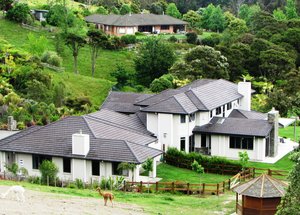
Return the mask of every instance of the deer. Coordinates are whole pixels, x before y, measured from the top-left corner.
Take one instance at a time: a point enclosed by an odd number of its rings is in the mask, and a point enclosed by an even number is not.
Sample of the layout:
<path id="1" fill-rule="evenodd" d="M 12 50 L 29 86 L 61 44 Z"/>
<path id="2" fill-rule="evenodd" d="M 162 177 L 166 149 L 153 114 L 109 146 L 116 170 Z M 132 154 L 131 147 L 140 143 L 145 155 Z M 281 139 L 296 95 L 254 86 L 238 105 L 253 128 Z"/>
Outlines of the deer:
<path id="1" fill-rule="evenodd" d="M 8 189 L 3 195 L 2 193 L 0 197 L 3 199 L 6 198 L 7 195 L 12 192 L 13 193 L 15 194 L 17 201 L 24 202 L 25 200 L 24 194 L 25 190 L 22 186 L 21 186 L 15 185 L 17 186 L 13 186 Z"/>
<path id="2" fill-rule="evenodd" d="M 97 187 L 96 191 L 100 193 L 98 194 L 104 198 L 104 206 L 107 206 L 107 200 L 109 199 L 112 204 L 112 208 L 113 207 L 113 203 L 114 195 L 112 193 L 108 192 L 102 192 L 101 188 L 99 187 Z"/>

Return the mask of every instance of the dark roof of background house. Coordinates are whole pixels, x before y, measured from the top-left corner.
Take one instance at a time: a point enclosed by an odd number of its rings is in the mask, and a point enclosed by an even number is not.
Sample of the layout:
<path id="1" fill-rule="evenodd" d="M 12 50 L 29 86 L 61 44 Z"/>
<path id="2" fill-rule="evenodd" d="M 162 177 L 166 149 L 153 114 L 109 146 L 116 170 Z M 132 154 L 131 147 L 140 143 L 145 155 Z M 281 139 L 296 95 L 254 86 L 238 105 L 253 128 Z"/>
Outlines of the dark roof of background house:
<path id="1" fill-rule="evenodd" d="M 22 131 L 0 141 L 0 150 L 5 151 L 10 151 L 33 154 L 41 154 L 54 156 L 82 158 L 87 159 L 108 161 L 127 162 L 142 163 L 149 157 L 154 157 L 162 153 L 160 150 L 156 150 L 146 145 L 152 142 L 156 142 L 156 138 L 136 131 L 129 126 L 123 128 L 117 124 L 99 119 L 92 116 L 84 115 L 86 116 L 75 116 L 67 117 L 45 126 L 33 127 Z M 81 130 L 83 134 L 88 134 L 90 137 L 90 150 L 87 156 L 85 157 L 72 154 L 72 134 L 79 132 Z M 135 127 L 135 125 L 130 126 Z"/>
<path id="2" fill-rule="evenodd" d="M 209 123 L 205 125 L 201 126 L 197 126 L 194 128 L 193 133 L 203 133 L 214 134 L 235 135 L 252 136 L 265 137 L 269 134 L 273 127 L 273 124 L 270 123 L 266 120 L 256 120 L 252 119 L 236 118 L 213 117 Z"/>
<path id="3" fill-rule="evenodd" d="M 185 114 L 189 114 L 197 111 L 198 110 L 203 111 L 207 111 L 212 110 L 216 108 L 238 99 L 242 97 L 242 95 L 238 93 L 237 84 L 221 79 L 217 80 L 205 79 L 201 79 L 203 80 L 198 80 L 178 89 L 172 89 L 166 90 L 158 94 L 137 102 L 136 105 L 147 106 L 147 107 L 141 109 L 141 111 L 148 112 L 159 112 L 166 113 Z"/>
<path id="4" fill-rule="evenodd" d="M 263 113 L 255 111 L 249 111 L 238 109 L 233 109 L 231 113 L 230 113 L 228 117 L 235 118 L 241 118 L 254 119 L 267 120 L 267 116 L 268 117 L 266 113 Z"/>
<path id="5" fill-rule="evenodd" d="M 89 16 L 85 17 L 85 20 L 88 22 L 116 26 L 136 26 L 157 25 L 184 25 L 188 23 L 186 22 L 167 15 L 145 14 L 136 14 L 116 15 L 112 14 L 108 15 L 94 14 Z"/>
<path id="6" fill-rule="evenodd" d="M 285 189 L 288 185 L 285 183 L 266 174 L 262 174 L 261 176 L 257 177 L 246 183 L 242 184 L 238 186 L 233 189 L 234 191 L 241 195 L 254 197 L 259 198 L 273 198 L 280 197 L 284 196 L 285 192 L 286 192 Z"/>
<path id="7" fill-rule="evenodd" d="M 140 110 L 140 106 L 137 106 L 133 105 L 141 100 L 151 97 L 153 94 L 130 93 L 128 92 L 117 92 L 111 91 L 104 102 L 101 107 L 101 109 L 104 108 L 112 110 L 117 112 L 124 113 L 132 114 L 135 113 Z"/>

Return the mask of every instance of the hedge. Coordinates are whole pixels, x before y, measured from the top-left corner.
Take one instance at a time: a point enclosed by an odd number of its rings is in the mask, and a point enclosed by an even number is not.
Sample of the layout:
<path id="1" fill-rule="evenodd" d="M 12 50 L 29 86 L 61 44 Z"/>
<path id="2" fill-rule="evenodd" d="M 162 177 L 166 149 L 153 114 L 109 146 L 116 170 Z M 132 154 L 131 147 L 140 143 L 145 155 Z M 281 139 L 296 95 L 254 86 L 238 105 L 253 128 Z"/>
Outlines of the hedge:
<path id="1" fill-rule="evenodd" d="M 239 161 L 235 161 L 229 160 L 223 157 L 213 156 L 208 156 L 204 155 L 194 152 L 188 153 L 181 151 L 180 151 L 176 148 L 168 148 L 168 149 L 164 156 L 166 163 L 176 166 L 191 169 L 191 165 L 193 162 L 195 160 L 204 167 L 206 173 L 207 172 L 230 174 L 235 174 L 239 172 L 242 168 L 242 166 Z"/>

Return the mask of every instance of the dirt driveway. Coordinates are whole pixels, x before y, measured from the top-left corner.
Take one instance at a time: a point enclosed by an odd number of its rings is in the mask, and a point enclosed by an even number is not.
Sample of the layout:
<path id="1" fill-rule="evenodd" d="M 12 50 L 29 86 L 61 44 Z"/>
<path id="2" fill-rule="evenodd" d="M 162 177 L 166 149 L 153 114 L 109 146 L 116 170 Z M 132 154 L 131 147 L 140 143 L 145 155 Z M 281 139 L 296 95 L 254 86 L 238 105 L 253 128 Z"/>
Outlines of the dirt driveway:
<path id="1" fill-rule="evenodd" d="M 0 199 L 0 215 L 31 215 L 35 214 L 42 215 L 50 214 L 57 215 L 86 215 L 84 214 L 101 215 L 140 215 L 144 214 L 143 212 L 143 208 L 136 205 L 127 204 L 116 202 L 114 202 L 114 206 L 112 209 L 111 205 L 105 207 L 104 204 L 103 199 L 89 198 L 77 197 L 66 195 L 41 192 L 26 190 L 25 193 L 25 202 L 20 202 L 16 201 L 14 193 L 12 193 L 4 199 Z M 0 186 L 0 193 L 4 193 L 10 186 Z"/>

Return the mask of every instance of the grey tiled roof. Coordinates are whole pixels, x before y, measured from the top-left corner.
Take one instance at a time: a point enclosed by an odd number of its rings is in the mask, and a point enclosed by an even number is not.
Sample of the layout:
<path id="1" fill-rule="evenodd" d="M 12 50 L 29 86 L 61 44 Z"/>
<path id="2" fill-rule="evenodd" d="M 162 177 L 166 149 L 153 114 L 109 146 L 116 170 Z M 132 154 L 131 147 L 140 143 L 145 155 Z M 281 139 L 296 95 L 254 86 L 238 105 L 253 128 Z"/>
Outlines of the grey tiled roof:
<path id="1" fill-rule="evenodd" d="M 216 80 L 206 79 L 198 80 L 190 84 L 180 88 L 176 89 L 166 90 L 158 94 L 137 102 L 136 105 L 147 106 L 146 108 L 142 108 L 142 110 L 140 111 L 149 112 L 176 113 L 177 114 L 187 114 L 195 112 L 198 110 L 207 111 L 212 110 L 216 108 L 238 99 L 242 97 L 242 95 L 238 93 L 238 89 L 237 85 L 231 82 L 222 79 Z"/>
<path id="2" fill-rule="evenodd" d="M 280 197 L 284 196 L 285 192 L 285 188 L 287 187 L 287 184 L 266 174 L 262 174 L 262 175 L 256 178 L 255 178 L 248 182 L 240 185 L 234 188 L 233 190 L 239 194 L 242 195 L 260 198 L 273 198 Z"/>
<path id="3" fill-rule="evenodd" d="M 136 14 L 116 15 L 112 14 L 108 15 L 94 14 L 89 16 L 85 17 L 85 20 L 88 22 L 100 24 L 110 25 L 115 26 L 135 26 L 156 25 L 184 25 L 188 23 L 186 22 L 167 15 L 145 14 Z"/>
<path id="4" fill-rule="evenodd" d="M 270 123 L 266 120 L 258 120 L 239 118 L 229 118 L 217 117 L 213 117 L 209 123 L 205 125 L 201 126 L 196 126 L 193 131 L 193 133 L 203 133 L 233 135 L 256 136 L 260 137 L 264 137 L 268 135 L 271 130 L 273 126 L 274 125 Z"/>
<path id="5" fill-rule="evenodd" d="M 140 106 L 135 106 L 134 104 L 146 98 L 153 96 L 153 94 L 145 94 L 135 93 L 121 92 L 117 92 L 111 91 L 108 96 L 104 102 L 101 107 L 101 109 L 104 108 L 108 109 L 122 113 L 134 113 L 140 110 Z"/>
<path id="6" fill-rule="evenodd" d="M 228 117 L 237 118 L 242 118 L 253 119 L 257 119 L 266 120 L 267 118 L 267 114 L 265 113 L 263 113 L 255 111 L 249 111 L 237 109 L 236 109 L 232 110 L 232 111 Z"/>
<path id="7" fill-rule="evenodd" d="M 71 116 L 45 126 L 24 130 L 6 139 L 0 141 L 0 151 L 10 151 L 33 154 L 42 154 L 54 156 L 69 157 L 81 157 L 72 154 L 72 134 L 77 133 L 81 130 L 85 134 L 89 134 L 90 138 L 90 150 L 86 158 L 86 159 L 90 159 L 108 161 L 128 162 L 141 163 L 145 157 L 154 157 L 162 153 L 161 151 L 149 147 L 144 145 L 150 141 L 154 142 L 156 139 L 148 135 L 142 134 L 128 128 L 120 129 L 117 125 L 114 127 L 112 123 L 108 123 L 106 124 L 95 118 L 87 116 Z"/>
<path id="8" fill-rule="evenodd" d="M 96 118 L 104 122 L 112 123 L 120 126 L 123 128 L 128 128 L 133 130 L 139 133 L 147 134 L 148 135 L 152 135 L 152 133 L 148 131 L 140 118 L 136 114 L 132 114 L 128 115 L 113 111 L 108 109 L 102 108 L 101 110 L 87 115 L 87 116 Z"/>

